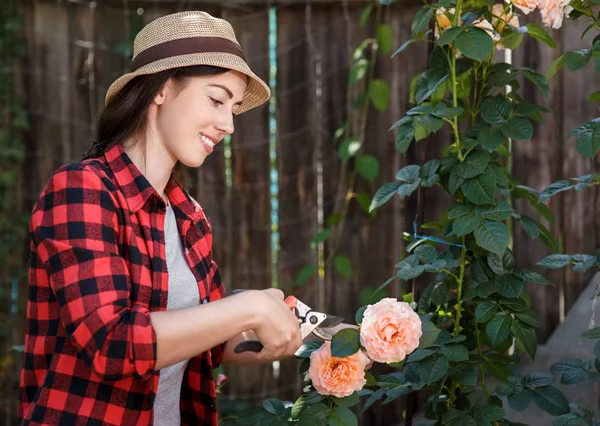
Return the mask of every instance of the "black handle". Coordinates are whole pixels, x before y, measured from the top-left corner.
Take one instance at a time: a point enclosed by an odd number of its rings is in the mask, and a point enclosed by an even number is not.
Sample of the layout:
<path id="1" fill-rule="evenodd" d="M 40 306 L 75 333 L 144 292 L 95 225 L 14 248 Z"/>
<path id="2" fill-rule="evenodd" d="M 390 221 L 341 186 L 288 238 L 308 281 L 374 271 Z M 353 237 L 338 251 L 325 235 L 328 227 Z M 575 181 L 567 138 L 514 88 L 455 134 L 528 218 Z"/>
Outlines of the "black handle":
<path id="1" fill-rule="evenodd" d="M 251 352 L 259 352 L 263 349 L 263 345 L 258 341 L 254 340 L 249 340 L 239 343 L 234 349 L 234 353 L 238 354 L 241 353 L 250 351 Z"/>

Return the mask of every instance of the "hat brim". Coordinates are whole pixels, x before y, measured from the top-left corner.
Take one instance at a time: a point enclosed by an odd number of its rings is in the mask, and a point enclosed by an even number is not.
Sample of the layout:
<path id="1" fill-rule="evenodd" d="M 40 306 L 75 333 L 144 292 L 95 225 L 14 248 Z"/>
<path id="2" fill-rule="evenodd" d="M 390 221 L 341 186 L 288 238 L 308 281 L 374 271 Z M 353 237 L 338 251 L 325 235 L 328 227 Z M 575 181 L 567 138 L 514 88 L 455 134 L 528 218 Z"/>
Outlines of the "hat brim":
<path id="1" fill-rule="evenodd" d="M 232 54 L 219 52 L 211 52 L 209 53 L 197 53 L 170 57 L 158 60 L 144 66 L 131 73 L 124 74 L 112 83 L 107 92 L 105 99 L 105 104 L 108 104 L 113 97 L 130 81 L 137 76 L 151 74 L 175 68 L 182 67 L 202 65 L 206 65 L 220 67 L 241 72 L 249 77 L 249 81 L 241 104 L 235 113 L 237 115 L 259 106 L 268 100 L 271 94 L 269 87 L 264 81 L 254 74 L 245 61 L 238 56 Z"/>

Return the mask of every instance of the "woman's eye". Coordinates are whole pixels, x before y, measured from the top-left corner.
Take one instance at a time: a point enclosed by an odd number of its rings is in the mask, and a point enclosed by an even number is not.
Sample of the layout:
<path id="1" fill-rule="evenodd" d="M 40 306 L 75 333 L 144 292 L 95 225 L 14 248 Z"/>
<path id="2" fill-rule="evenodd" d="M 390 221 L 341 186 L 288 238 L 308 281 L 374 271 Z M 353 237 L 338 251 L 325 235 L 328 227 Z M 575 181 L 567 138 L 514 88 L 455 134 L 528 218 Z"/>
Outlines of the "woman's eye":
<path id="1" fill-rule="evenodd" d="M 212 103 L 216 106 L 224 105 L 222 104 L 224 103 L 216 99 L 211 97 L 210 100 L 211 98 Z"/>

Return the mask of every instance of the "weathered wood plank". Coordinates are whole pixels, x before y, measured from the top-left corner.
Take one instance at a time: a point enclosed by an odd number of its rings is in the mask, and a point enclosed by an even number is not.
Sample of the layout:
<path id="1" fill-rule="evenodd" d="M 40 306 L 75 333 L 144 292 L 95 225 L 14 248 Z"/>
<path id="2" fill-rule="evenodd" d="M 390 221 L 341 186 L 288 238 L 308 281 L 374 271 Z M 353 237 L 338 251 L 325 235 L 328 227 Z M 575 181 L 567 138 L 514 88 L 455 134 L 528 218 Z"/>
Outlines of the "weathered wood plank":
<path id="1" fill-rule="evenodd" d="M 229 267 L 232 278 L 228 288 L 263 289 L 270 287 L 271 279 L 271 233 L 270 202 L 269 115 L 268 102 L 234 119 L 236 130 L 232 137 L 232 154 L 231 223 L 231 249 Z M 244 50 L 250 66 L 257 75 L 267 80 L 269 71 L 268 50 L 268 8 L 260 8 L 250 14 L 226 13 L 223 17 L 230 21 L 236 32 L 236 36 Z M 271 392 L 271 396 L 275 396 L 271 365 L 262 365 L 249 368 L 245 366 L 238 368 L 228 367 L 235 379 L 229 382 L 229 395 L 233 397 L 240 396 L 244 399 L 251 395 L 256 402 L 261 401 Z"/>
<path id="2" fill-rule="evenodd" d="M 563 73 L 562 93 L 556 93 L 557 100 L 562 101 L 563 114 L 562 127 L 563 150 L 562 175 L 567 178 L 594 173 L 597 161 L 586 158 L 577 153 L 575 142 L 576 138 L 566 140 L 567 135 L 580 124 L 598 116 L 597 104 L 586 100 L 592 89 L 598 86 L 600 76 L 591 64 L 575 73 L 565 69 Z M 561 194 L 564 208 L 562 218 L 562 227 L 564 239 L 564 251 L 568 254 L 582 253 L 593 254 L 600 245 L 595 230 L 598 226 L 597 209 L 592 200 L 599 195 L 597 186 L 580 192 L 570 191 Z M 565 314 L 569 310 L 593 275 L 593 268 L 586 273 L 576 272 L 568 268 L 565 272 Z M 594 35 L 590 34 L 582 41 L 581 36 L 586 26 L 585 20 L 566 21 L 563 29 L 564 51 L 590 47 Z M 562 112 L 556 111 L 555 117 Z"/>
<path id="3" fill-rule="evenodd" d="M 562 150 L 562 133 L 560 127 L 562 110 L 559 99 L 560 87 L 559 79 L 555 78 L 549 82 L 553 96 L 550 101 L 544 97 L 534 85 L 527 81 L 522 81 L 520 93 L 528 101 L 545 105 L 553 110 L 553 114 L 545 114 L 543 124 L 534 123 L 534 138 L 530 141 L 518 141 L 513 144 L 513 160 L 514 174 L 521 183 L 532 188 L 541 189 L 560 178 L 562 170 L 560 154 Z M 537 331 L 539 341 L 544 341 L 559 323 L 559 290 L 563 284 L 563 276 L 561 271 L 550 271 L 532 266 L 550 252 L 539 240 L 532 240 L 519 224 L 515 222 L 514 233 L 514 251 L 518 267 L 534 269 L 548 277 L 557 286 L 555 287 L 526 283 L 525 288 L 531 299 L 532 307 L 543 319 L 543 327 Z M 558 54 L 535 40 L 526 38 L 521 47 L 513 52 L 513 67 L 527 67 L 537 70 L 546 70 Z M 561 219 L 560 196 L 549 200 L 548 206 L 557 220 L 550 228 L 555 236 L 559 234 Z M 540 217 L 525 200 L 515 200 L 515 209 L 520 214 L 538 218 Z M 534 18 L 524 16 L 522 25 L 532 22 Z M 556 41 L 560 39 L 555 32 L 553 36 Z"/>
<path id="4" fill-rule="evenodd" d="M 316 130 L 314 119 L 315 84 L 313 66 L 313 60 L 309 46 L 306 42 L 307 33 L 306 22 L 307 16 L 304 6 L 281 9 L 278 14 L 277 133 L 277 163 L 279 182 L 279 228 L 280 247 L 278 255 L 278 280 L 280 288 L 287 294 L 292 293 L 313 308 L 318 306 L 318 284 L 315 278 L 310 279 L 299 288 L 291 285 L 305 265 L 317 265 L 316 252 L 310 248 L 310 240 L 316 235 L 317 225 L 317 192 L 316 169 L 314 164 L 316 145 Z M 286 361 L 281 364 L 281 373 L 279 381 L 279 390 L 283 396 L 291 398 L 298 395 L 301 389 L 301 379 L 297 372 L 299 363 L 295 361 Z"/>

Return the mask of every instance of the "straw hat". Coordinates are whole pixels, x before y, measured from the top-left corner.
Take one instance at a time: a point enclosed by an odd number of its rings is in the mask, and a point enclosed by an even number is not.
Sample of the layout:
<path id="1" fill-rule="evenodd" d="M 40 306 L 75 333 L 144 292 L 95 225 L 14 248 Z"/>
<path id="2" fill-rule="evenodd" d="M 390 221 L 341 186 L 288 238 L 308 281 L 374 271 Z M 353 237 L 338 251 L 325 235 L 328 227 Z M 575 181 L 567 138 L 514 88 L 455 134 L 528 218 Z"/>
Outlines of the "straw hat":
<path id="1" fill-rule="evenodd" d="M 260 105 L 270 98 L 270 88 L 251 71 L 245 59 L 242 49 L 237 41 L 232 27 L 227 21 L 213 17 L 207 13 L 199 11 L 186 11 L 161 17 L 147 24 L 137 35 L 134 42 L 134 51 L 132 63 L 132 71 L 118 78 L 109 88 L 105 100 L 106 104 L 131 80 L 136 76 L 155 73 L 172 68 L 199 65 L 207 65 L 221 67 L 241 72 L 249 77 L 243 100 L 236 114 L 242 113 Z"/>

